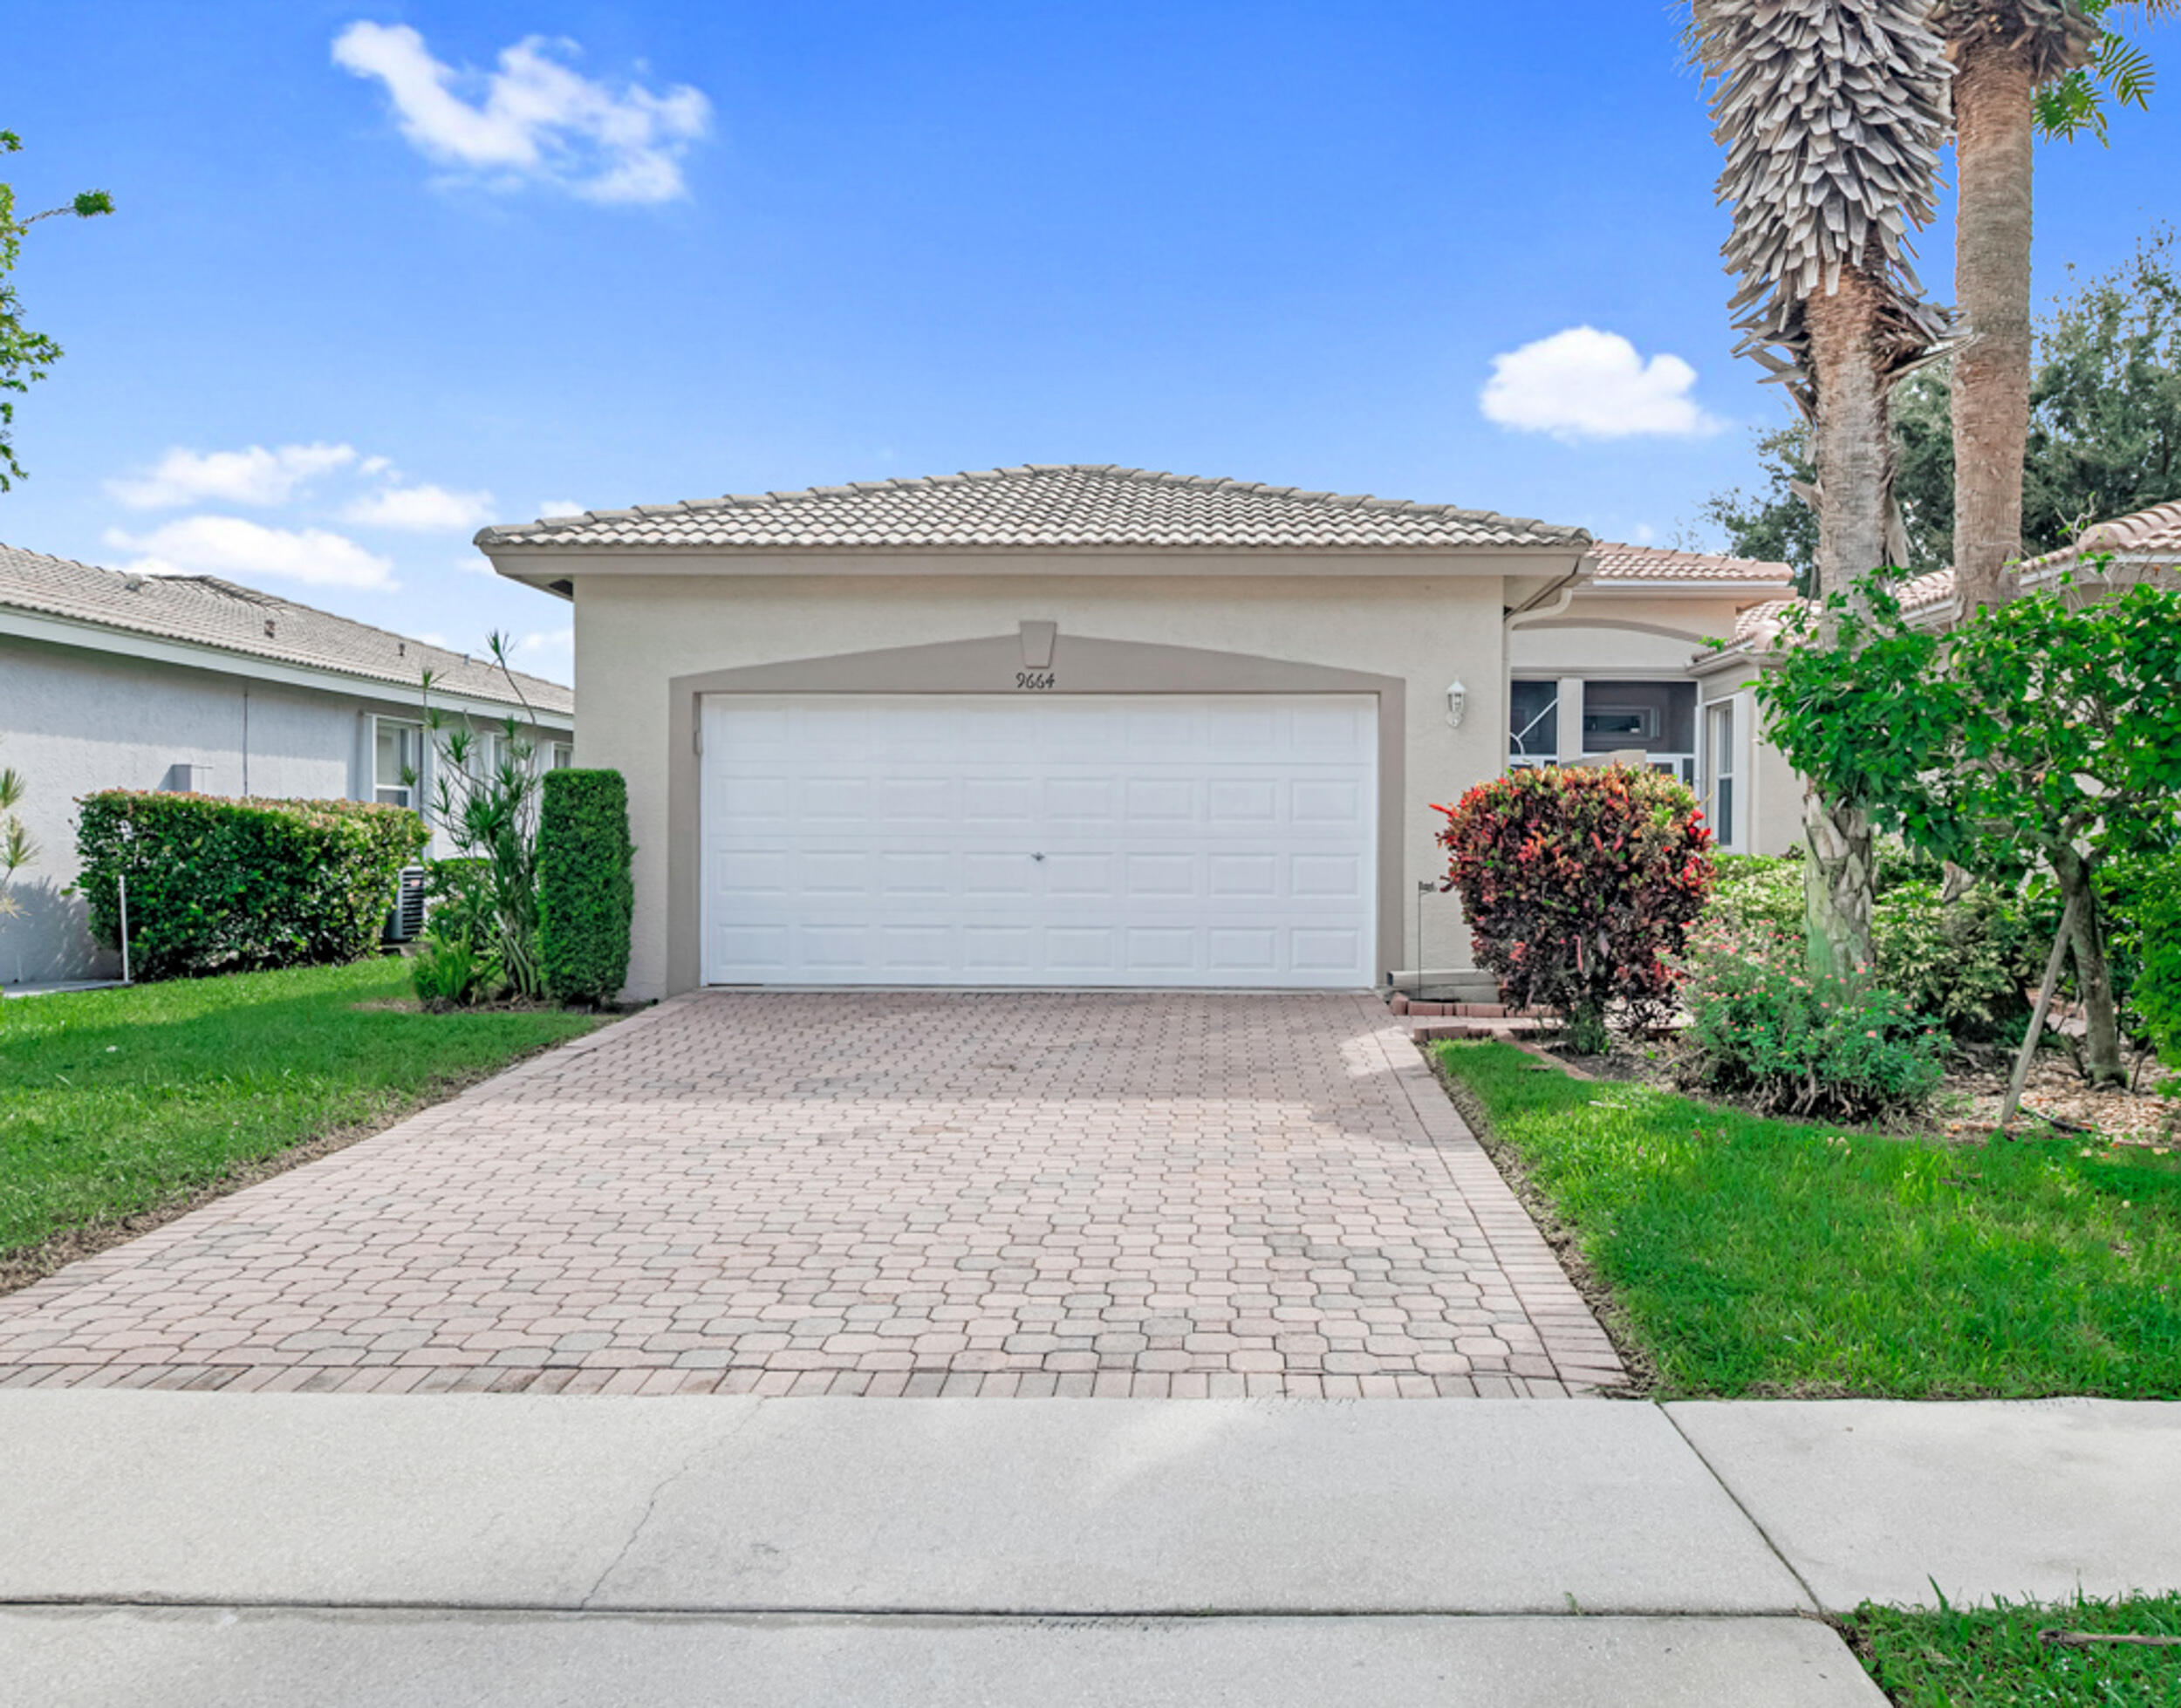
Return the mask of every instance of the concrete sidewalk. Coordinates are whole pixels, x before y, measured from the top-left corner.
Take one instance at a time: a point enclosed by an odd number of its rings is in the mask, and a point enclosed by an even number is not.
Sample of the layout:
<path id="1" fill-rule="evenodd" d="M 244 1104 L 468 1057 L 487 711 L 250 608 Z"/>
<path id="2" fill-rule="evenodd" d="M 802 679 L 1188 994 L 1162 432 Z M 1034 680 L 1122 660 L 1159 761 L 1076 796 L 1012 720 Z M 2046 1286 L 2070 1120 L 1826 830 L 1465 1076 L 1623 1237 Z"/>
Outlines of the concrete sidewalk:
<path id="1" fill-rule="evenodd" d="M 0 1677 L 31 1681 L 36 1701 L 1024 1701 L 1877 1702 L 1840 1639 L 1812 1616 L 1870 1599 L 1981 1598 L 2181 1587 L 2181 1406 L 2071 1401 L 2027 1404 L 1202 1402 L 994 1405 L 973 1402 L 297 1396 L 70 1390 L 0 1393 Z"/>

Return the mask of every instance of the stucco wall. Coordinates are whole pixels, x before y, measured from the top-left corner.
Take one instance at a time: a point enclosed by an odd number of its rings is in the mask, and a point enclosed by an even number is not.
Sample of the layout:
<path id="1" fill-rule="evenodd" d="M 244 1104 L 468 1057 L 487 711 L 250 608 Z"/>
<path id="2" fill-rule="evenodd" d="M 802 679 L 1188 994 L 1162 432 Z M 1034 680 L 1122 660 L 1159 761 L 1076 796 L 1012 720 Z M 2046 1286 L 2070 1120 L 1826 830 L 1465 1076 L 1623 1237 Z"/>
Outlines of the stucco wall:
<path id="1" fill-rule="evenodd" d="M 1400 677 L 1407 682 L 1402 940 L 1415 942 L 1417 881 L 1444 871 L 1432 837 L 1439 820 L 1428 805 L 1499 769 L 1504 749 L 1500 577 L 1361 577 L 1273 581 L 1222 577 L 803 577 L 680 576 L 578 577 L 575 605 L 577 688 L 584 708 L 577 762 L 619 769 L 628 778 L 636 857 L 636 908 L 629 994 L 655 997 L 666 988 L 668 680 L 743 666 L 1011 634 L 1023 620 L 1056 620 L 1063 634 L 1200 648 Z M 1422 898 L 1425 965 L 1468 967 L 1468 943 L 1453 897 Z M 1458 731 L 1446 723 L 1445 688 L 1458 678 L 1469 691 L 1465 721 Z"/>
<path id="2" fill-rule="evenodd" d="M 103 788 L 155 789 L 170 785 L 171 768 L 178 763 L 209 768 L 200 790 L 218 795 L 306 798 L 362 798 L 369 796 L 365 721 L 369 714 L 416 717 L 414 701 L 316 692 L 233 674 L 0 637 L 0 763 L 21 773 L 29 792 L 18 813 L 40 851 L 38 863 L 19 871 L 10 892 L 23 905 L 21 917 L 0 920 L 0 983 L 112 976 L 119 963 L 92 943 L 83 924 L 83 903 L 60 893 L 75 878 L 76 797 Z"/>

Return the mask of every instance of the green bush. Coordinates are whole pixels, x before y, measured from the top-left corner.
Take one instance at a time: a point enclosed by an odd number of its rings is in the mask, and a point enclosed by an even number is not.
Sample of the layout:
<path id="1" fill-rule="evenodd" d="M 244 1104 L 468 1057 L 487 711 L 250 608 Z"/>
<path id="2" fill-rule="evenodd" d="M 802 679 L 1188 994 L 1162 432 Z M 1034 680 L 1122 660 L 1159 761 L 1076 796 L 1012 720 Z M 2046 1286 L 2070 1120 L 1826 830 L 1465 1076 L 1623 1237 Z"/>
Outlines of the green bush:
<path id="1" fill-rule="evenodd" d="M 494 867 L 490 860 L 480 857 L 460 857 L 430 862 L 426 877 L 427 914 L 423 937 L 407 958 L 412 987 L 424 1007 L 437 1011 L 468 1006 L 497 994 L 505 982 L 505 970 L 495 948 L 500 940 Z"/>
<path id="2" fill-rule="evenodd" d="M 2116 917 L 2111 935 L 2116 975 L 2125 964 L 2132 980 L 2128 999 L 2161 1063 L 2181 1069 L 2181 854 L 2131 862 L 2113 872 Z"/>
<path id="3" fill-rule="evenodd" d="M 626 982 L 633 897 L 626 783 L 618 770 L 567 769 L 545 773 L 537 844 L 540 958 L 548 992 L 561 1001 L 601 1004 L 615 1000 Z"/>
<path id="4" fill-rule="evenodd" d="M 1676 1065 L 1684 1080 L 1693 1087 L 1744 1101 L 1761 1112 L 1850 1121 L 1873 1120 L 1916 1111 L 1926 1103 L 1942 1079 L 1947 1042 L 1943 1031 L 1902 995 L 1864 980 L 1822 977 L 1808 970 L 1800 931 L 1712 925 L 1692 935 L 1684 965 L 1683 1000 L 1690 1019 Z"/>
<path id="5" fill-rule="evenodd" d="M 424 1008 L 439 1012 L 470 1006 L 492 994 L 502 980 L 496 959 L 466 937 L 426 937 L 408 956 L 408 972 L 413 989 Z"/>
<path id="6" fill-rule="evenodd" d="M 408 809 L 338 800 L 236 801 L 197 795 L 109 790 L 85 796 L 80 803 L 78 848 L 92 933 L 109 947 L 120 943 L 119 879 L 126 877 L 130 958 L 135 977 L 150 980 L 359 960 L 379 946 L 402 866 L 414 863 L 429 837 L 420 816 Z"/>
<path id="7" fill-rule="evenodd" d="M 1972 883 L 1953 901 L 1945 899 L 1942 867 L 1926 857 L 1882 844 L 1877 864 L 1877 886 L 1872 917 L 1876 981 L 1904 999 L 1916 1012 L 1935 1019 L 1958 1042 L 1981 1042 L 2019 1037 L 2029 1015 L 2027 993 L 2037 981 L 2057 923 L 2057 910 L 2046 892 L 1985 882 Z M 1804 923 L 1803 868 L 1801 859 L 1726 857 L 1706 917 L 1709 923 L 1729 929 L 1782 933 L 1799 939 Z"/>

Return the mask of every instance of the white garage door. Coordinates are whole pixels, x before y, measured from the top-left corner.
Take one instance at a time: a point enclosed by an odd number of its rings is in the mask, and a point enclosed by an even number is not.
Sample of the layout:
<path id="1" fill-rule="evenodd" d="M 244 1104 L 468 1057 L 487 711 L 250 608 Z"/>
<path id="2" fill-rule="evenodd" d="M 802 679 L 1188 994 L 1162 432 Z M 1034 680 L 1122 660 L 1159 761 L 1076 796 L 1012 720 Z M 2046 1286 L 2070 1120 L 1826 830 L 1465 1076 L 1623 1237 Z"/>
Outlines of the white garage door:
<path id="1" fill-rule="evenodd" d="M 708 697 L 702 717 L 703 961 L 707 983 L 1357 987 L 1374 980 L 1377 703 L 1371 696 L 812 695 Z"/>

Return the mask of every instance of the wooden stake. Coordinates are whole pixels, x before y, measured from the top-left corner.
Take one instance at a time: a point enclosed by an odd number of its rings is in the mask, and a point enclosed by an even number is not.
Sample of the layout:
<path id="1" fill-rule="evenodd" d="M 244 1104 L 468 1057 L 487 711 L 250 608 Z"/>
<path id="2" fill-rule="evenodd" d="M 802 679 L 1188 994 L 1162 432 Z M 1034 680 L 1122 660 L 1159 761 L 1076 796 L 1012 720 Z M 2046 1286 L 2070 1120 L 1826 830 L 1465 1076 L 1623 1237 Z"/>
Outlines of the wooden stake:
<path id="1" fill-rule="evenodd" d="M 2055 994 L 2060 970 L 2068 945 L 2081 897 L 2071 895 L 2063 912 L 2026 1035 L 2015 1062 L 1998 1125 L 2003 1134 L 2009 1130 L 2018 1112 L 2026 1081 Z"/>

